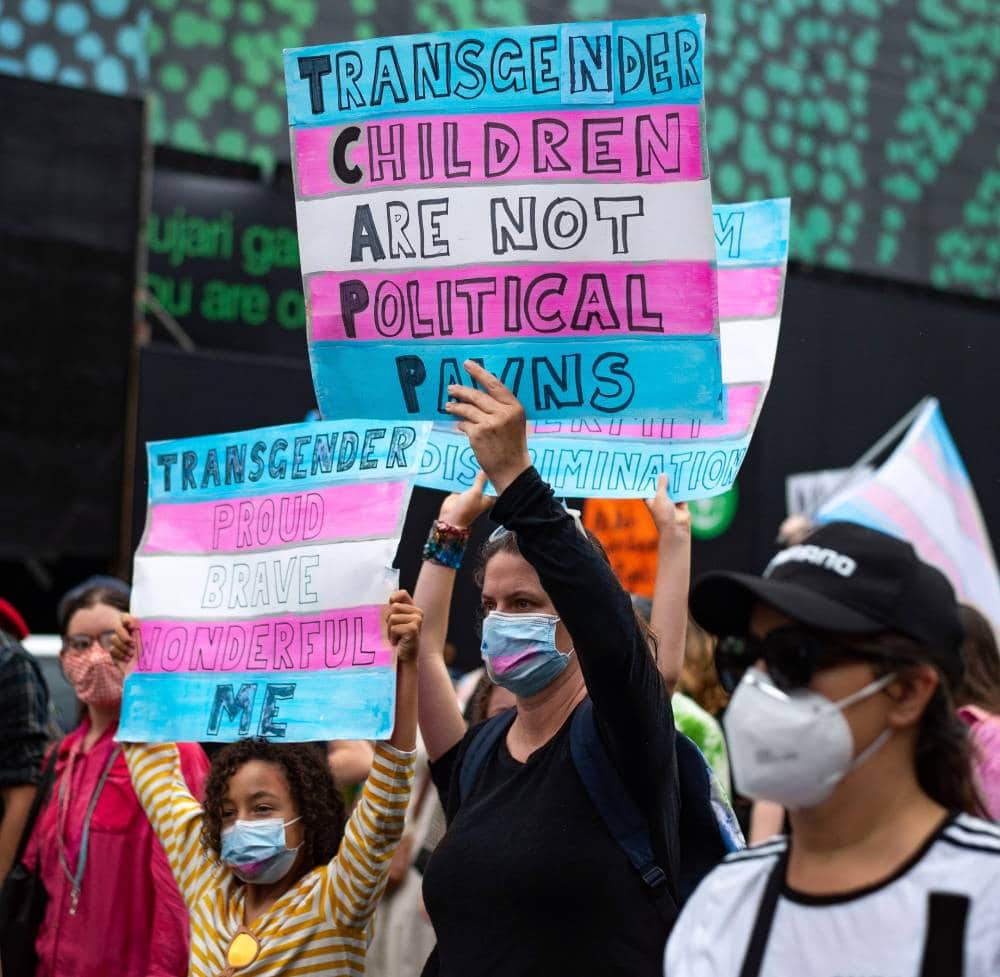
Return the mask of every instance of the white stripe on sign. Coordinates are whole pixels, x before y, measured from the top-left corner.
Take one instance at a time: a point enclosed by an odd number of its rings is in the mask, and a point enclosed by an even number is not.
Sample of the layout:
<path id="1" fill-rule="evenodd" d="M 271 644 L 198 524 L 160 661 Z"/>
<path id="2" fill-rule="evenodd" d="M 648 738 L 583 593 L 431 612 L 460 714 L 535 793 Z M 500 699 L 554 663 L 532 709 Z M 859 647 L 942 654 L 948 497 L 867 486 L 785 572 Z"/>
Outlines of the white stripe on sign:
<path id="1" fill-rule="evenodd" d="M 399 574 L 390 568 L 398 542 L 395 538 L 370 541 L 339 542 L 312 546 L 298 545 L 292 549 L 202 556 L 139 556 L 135 558 L 132 609 L 139 618 L 216 619 L 250 618 L 289 613 L 309 613 L 384 603 L 396 585 Z"/>
<path id="2" fill-rule="evenodd" d="M 769 382 L 773 372 L 780 325 L 780 318 L 749 320 L 720 320 L 722 381 L 726 384 L 738 384 L 752 382 Z"/>
<path id="3" fill-rule="evenodd" d="M 401 271 L 436 267 L 490 265 L 499 263 L 716 261 L 710 182 L 703 180 L 677 183 L 599 185 L 577 184 L 454 187 L 435 192 L 424 189 L 395 190 L 296 202 L 302 274 L 326 271 Z"/>

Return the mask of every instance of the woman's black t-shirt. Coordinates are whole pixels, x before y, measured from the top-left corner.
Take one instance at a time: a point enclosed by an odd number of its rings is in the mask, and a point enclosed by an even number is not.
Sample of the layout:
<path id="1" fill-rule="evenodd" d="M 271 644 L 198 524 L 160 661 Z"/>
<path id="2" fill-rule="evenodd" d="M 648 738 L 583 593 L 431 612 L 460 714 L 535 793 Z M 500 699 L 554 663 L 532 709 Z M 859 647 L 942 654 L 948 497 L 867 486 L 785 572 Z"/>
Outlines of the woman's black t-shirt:
<path id="1" fill-rule="evenodd" d="M 485 763 L 472 793 L 460 805 L 457 773 L 472 733 L 431 766 L 450 823 L 425 872 L 424 896 L 439 944 L 423 973 L 443 977 L 553 977 L 589 975 L 632 977 L 660 974 L 667 929 L 639 875 L 610 834 L 586 792 L 570 756 L 570 720 L 523 764 L 512 758 L 503 739 Z M 574 641 L 603 742 L 631 796 L 646 818 L 658 863 L 668 871 L 675 865 L 678 812 L 673 720 L 665 690 L 626 593 L 533 468 L 526 471 L 507 490 L 494 507 L 494 518 L 517 533 L 520 550 L 533 566 Z"/>

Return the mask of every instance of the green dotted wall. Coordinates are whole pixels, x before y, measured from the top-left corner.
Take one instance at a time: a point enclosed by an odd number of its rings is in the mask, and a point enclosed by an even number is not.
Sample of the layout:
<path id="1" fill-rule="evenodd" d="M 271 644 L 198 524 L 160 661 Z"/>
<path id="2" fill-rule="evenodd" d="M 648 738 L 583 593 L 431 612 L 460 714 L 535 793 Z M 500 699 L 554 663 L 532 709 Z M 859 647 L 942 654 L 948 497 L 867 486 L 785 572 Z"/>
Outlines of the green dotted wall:
<path id="1" fill-rule="evenodd" d="M 838 269 L 852 269 L 996 298 L 1000 291 L 1000 0 L 708 0 L 708 130 L 716 197 L 727 200 L 790 194 L 793 199 L 792 257 Z M 253 161 L 267 167 L 288 157 L 281 48 L 383 35 L 471 27 L 673 14 L 698 7 L 689 0 L 152 0 L 136 13 L 137 0 L 0 0 L 0 70 L 114 90 L 140 90 L 148 78 L 153 139 L 184 149 Z M 136 31 L 146 27 L 146 50 L 136 51 Z"/>

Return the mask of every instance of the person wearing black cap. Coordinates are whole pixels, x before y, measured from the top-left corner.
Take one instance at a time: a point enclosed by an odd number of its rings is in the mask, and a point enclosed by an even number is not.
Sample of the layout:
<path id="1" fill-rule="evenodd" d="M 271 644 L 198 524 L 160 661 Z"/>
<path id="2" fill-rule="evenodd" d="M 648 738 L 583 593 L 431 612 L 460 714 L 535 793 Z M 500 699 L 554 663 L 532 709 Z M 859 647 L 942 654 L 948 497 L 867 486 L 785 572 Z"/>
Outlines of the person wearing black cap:
<path id="1" fill-rule="evenodd" d="M 736 788 L 747 797 L 775 801 L 788 809 L 792 833 L 729 857 L 704 880 L 685 908 L 666 948 L 667 977 L 844 977 L 984 977 L 1000 973 L 1000 929 L 994 921 L 1000 894 L 1000 828 L 975 816 L 982 811 L 974 784 L 966 735 L 951 706 L 950 687 L 960 678 L 963 631 L 953 590 L 941 572 L 922 562 L 908 543 L 860 526 L 841 522 L 820 527 L 803 542 L 777 554 L 762 575 L 711 573 L 697 581 L 690 596 L 693 617 L 720 638 L 716 659 L 722 679 L 734 692 L 724 721 Z"/>

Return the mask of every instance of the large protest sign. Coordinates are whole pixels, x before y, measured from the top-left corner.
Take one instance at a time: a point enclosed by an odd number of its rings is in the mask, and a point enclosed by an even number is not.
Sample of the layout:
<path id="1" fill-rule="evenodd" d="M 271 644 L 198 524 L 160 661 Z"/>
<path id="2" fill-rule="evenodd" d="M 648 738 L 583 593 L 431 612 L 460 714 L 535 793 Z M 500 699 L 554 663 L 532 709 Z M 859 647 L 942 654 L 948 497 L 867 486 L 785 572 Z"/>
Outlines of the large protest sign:
<path id="1" fill-rule="evenodd" d="M 704 18 L 688 16 L 608 23 L 585 23 L 398 37 L 285 51 L 285 67 L 298 223 L 314 382 L 323 417 L 345 417 L 361 402 L 371 417 L 443 419 L 448 383 L 463 382 L 462 361 L 473 357 L 505 381 L 535 418 L 638 417 L 667 413 L 690 420 L 723 420 L 716 272 L 703 111 Z"/>
<path id="2" fill-rule="evenodd" d="M 936 399 L 930 397 L 891 456 L 870 477 L 839 492 L 820 506 L 815 518 L 822 523 L 840 519 L 860 523 L 908 540 L 924 560 L 936 566 L 948 577 L 961 600 L 973 604 L 992 621 L 995 630 L 1000 634 L 1000 580 L 996 561 L 974 489 Z"/>
<path id="3" fill-rule="evenodd" d="M 135 558 L 132 610 L 141 620 L 138 663 L 126 684 L 118 738 L 128 741 L 224 741 L 259 735 L 292 741 L 386 737 L 392 729 L 395 685 L 394 655 L 385 635 L 382 609 L 397 580 L 391 568 L 416 468 L 425 445 L 430 424 L 348 420 L 284 426 L 148 444 L 149 490 L 146 529 Z"/>
<path id="4" fill-rule="evenodd" d="M 725 493 L 735 481 L 764 403 L 775 361 L 787 261 L 790 206 L 788 198 L 714 207 L 713 211 L 717 260 L 726 421 L 711 423 L 674 416 L 652 415 L 637 421 L 589 419 L 533 423 L 528 447 L 539 473 L 559 492 L 569 497 L 621 498 L 654 496 L 659 472 L 669 474 L 671 498 L 680 501 L 710 497 Z M 466 438 L 443 424 L 433 430 L 417 482 L 423 486 L 459 491 L 470 486 L 478 467 Z"/>

